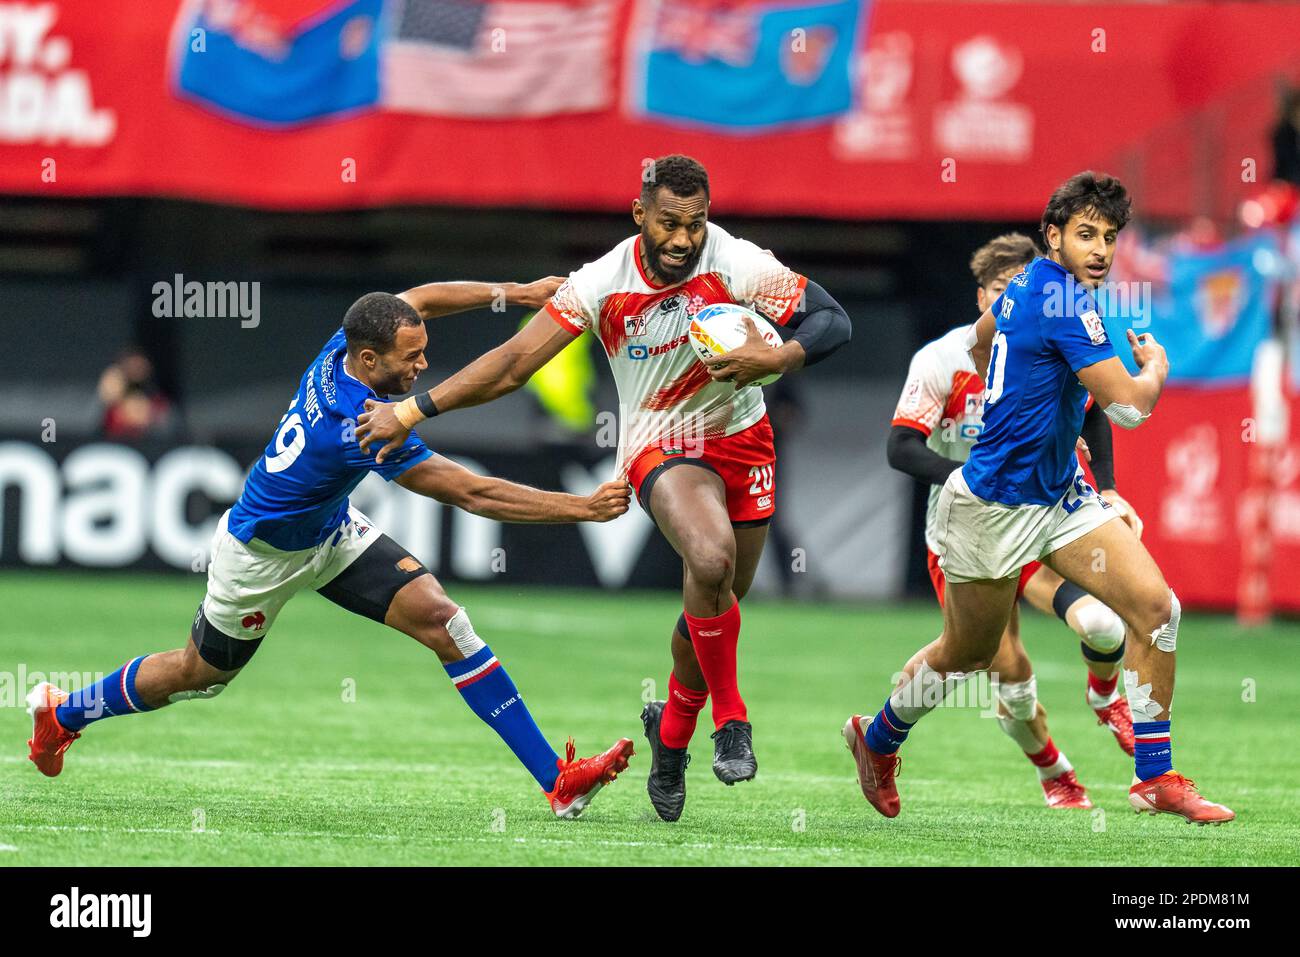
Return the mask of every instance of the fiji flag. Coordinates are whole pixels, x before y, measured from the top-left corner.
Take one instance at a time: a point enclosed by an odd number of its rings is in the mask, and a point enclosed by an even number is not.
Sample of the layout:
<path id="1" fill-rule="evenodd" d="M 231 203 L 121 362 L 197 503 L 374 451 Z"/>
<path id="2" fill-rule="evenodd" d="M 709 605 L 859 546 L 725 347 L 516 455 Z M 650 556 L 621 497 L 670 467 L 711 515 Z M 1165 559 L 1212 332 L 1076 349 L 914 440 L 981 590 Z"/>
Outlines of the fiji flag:
<path id="1" fill-rule="evenodd" d="M 379 55 L 383 0 L 296 0 L 291 4 L 260 1 L 233 4 L 225 0 L 195 0 L 183 9 L 176 36 L 175 82 L 177 93 L 242 121 L 275 126 L 317 120 L 375 105 L 379 97 Z"/>
<path id="2" fill-rule="evenodd" d="M 793 125 L 827 121 L 848 111 L 853 104 L 853 58 L 869 4 L 864 0 L 824 0 L 820 2 L 777 0 L 773 3 L 738 3 L 733 0 L 640 0 L 638 34 L 641 50 L 629 59 L 630 68 L 637 72 L 627 83 L 633 112 L 653 118 L 744 132 L 758 132 Z"/>
<path id="3" fill-rule="evenodd" d="M 1150 291 L 1146 283 L 1108 283 L 1097 298 L 1112 342 L 1129 371 L 1137 371 L 1124 337 L 1127 328 L 1150 331 L 1165 348 L 1171 360 L 1170 382 L 1219 386 L 1248 381 L 1257 346 L 1271 334 L 1271 306 L 1276 280 L 1269 275 L 1267 264 L 1277 259 L 1277 242 L 1270 234 L 1248 234 L 1213 250 L 1177 250 L 1168 255 L 1168 288 Z"/>

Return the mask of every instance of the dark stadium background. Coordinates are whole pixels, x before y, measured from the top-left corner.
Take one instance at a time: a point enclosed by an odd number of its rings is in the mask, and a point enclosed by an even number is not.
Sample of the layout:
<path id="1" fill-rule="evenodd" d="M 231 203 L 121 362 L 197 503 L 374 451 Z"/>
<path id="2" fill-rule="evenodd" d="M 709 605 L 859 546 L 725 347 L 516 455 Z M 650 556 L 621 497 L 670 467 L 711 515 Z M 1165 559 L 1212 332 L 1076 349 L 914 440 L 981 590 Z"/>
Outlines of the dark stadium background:
<path id="1" fill-rule="evenodd" d="M 1300 79 L 1280 33 L 1261 34 L 1270 4 L 946 4 L 924 0 L 884 0 L 871 6 L 867 38 L 911 29 L 918 44 L 901 110 L 911 109 L 922 142 L 930 110 L 988 95 L 954 87 L 959 63 L 945 59 L 963 37 L 999 37 L 1004 56 L 1063 56 L 1061 36 L 1026 24 L 1071 24 L 1084 45 L 1094 22 L 1109 26 L 1117 61 L 1161 82 L 1146 95 L 1171 102 L 1169 114 L 1140 129 L 1082 121 L 1061 127 L 1087 145 L 1085 158 L 1041 137 L 1019 163 L 963 160 L 961 185 L 945 185 L 929 152 L 910 165 L 860 163 L 861 179 L 845 179 L 843 156 L 832 171 L 817 148 L 803 153 L 775 134 L 758 141 L 626 121 L 617 101 L 590 129 L 628 128 L 636 143 L 608 142 L 620 154 L 589 182 L 602 151 L 571 143 L 566 161 L 511 154 L 511 125 L 449 120 L 446 139 L 428 135 L 407 192 L 513 194 L 500 173 L 516 164 L 531 201 L 402 205 L 366 202 L 341 210 L 326 189 L 300 210 L 261 181 L 314 189 L 312 175 L 275 162 L 279 146 L 251 153 L 145 136 L 155 159 L 101 173 L 124 183 L 189 176 L 193 189 L 164 185 L 145 191 L 82 184 L 78 178 L 101 172 L 81 152 L 24 140 L 9 151 L 0 203 L 0 316 L 10 360 L 0 383 L 0 437 L 32 444 L 56 463 L 103 436 L 98 378 L 132 346 L 143 349 L 172 414 L 164 434 L 130 442 L 151 464 L 176 446 L 217 447 L 242 469 L 255 460 L 293 392 L 296 378 L 360 293 L 446 279 L 523 280 L 569 271 L 600 255 L 633 230 L 626 208 L 638 186 L 626 156 L 694 150 L 715 170 L 713 219 L 820 282 L 846 306 L 854 322 L 854 340 L 826 363 L 791 380 L 778 397 L 780 523 L 755 585 L 758 593 L 882 600 L 928 594 L 920 529 L 925 490 L 889 469 L 883 454 L 889 419 L 912 351 L 976 311 L 968 257 L 983 241 L 1013 228 L 1037 235 L 1036 211 L 1050 186 L 1089 162 L 1123 176 L 1138 199 L 1141 252 L 1189 242 L 1215 250 L 1261 226 L 1242 220 L 1243 199 L 1272 210 L 1271 182 L 1300 176 L 1276 150 L 1288 93 Z M 149 539 L 159 531 L 144 502 L 134 532 L 82 549 L 63 541 L 68 514 L 42 511 L 52 482 L 68 483 L 12 445 L 0 516 L 0 566 L 177 569 L 234 493 L 228 467 L 210 482 L 223 495 L 190 494 L 172 523 L 190 527 L 164 557 Z M 633 567 L 596 568 L 595 547 L 576 529 L 492 529 L 424 514 L 420 540 L 443 578 L 493 578 L 483 559 L 456 558 L 457 543 L 503 543 L 511 580 L 676 588 L 678 564 L 639 514 Z M 578 465 L 596 478 L 611 454 L 586 434 L 558 429 L 530 393 L 421 426 L 430 445 L 520 481 L 559 487 Z M 237 318 L 159 318 L 152 315 L 153 285 L 179 274 L 187 281 L 261 283 L 259 327 L 242 329 Z M 432 325 L 425 388 L 510 335 L 523 315 L 513 310 L 453 317 Z M 62 4 L 55 34 L 75 35 L 73 66 L 113 61 L 92 44 L 112 12 L 74 2 Z M 1163 462 L 1124 445 L 1117 464 L 1121 492 L 1148 490 L 1147 511 L 1167 496 Z M 1026 72 L 1006 99 L 1042 127 L 1058 107 L 1045 70 Z M 251 135 L 227 116 L 167 99 L 171 122 L 216 138 Z M 179 5 L 152 0 L 131 23 L 132 41 L 160 46 Z M 1102 69 L 1092 108 L 1137 120 L 1130 82 Z M 597 411 L 614 411 L 616 400 L 605 359 L 593 352 Z M 197 201 L 224 174 L 226 192 L 254 195 L 262 207 Z M 1269 40 L 1256 61 L 1230 62 L 1214 44 Z M 45 151 L 64 164 L 55 188 L 38 181 Z M 90 73 L 98 102 L 111 102 L 114 78 L 108 70 Z M 366 136 L 331 118 L 345 145 L 362 151 Z M 795 547 L 806 557 L 806 572 L 779 574 Z M 1221 591 L 1191 603 L 1226 608 L 1236 600 Z M 1243 549 L 1230 527 L 1212 554 Z M 440 131 L 439 120 L 417 116 L 408 128 Z M 1239 171 L 1244 153 L 1259 167 L 1249 184 Z M 1135 24 L 1168 28 L 1168 36 L 1134 34 Z M 142 88 L 157 97 L 160 76 L 150 72 Z M 1162 562 L 1180 547 L 1154 543 Z M 871 215 L 854 211 L 887 207 L 907 212 Z M 1290 582 L 1272 586 L 1286 605 Z M 1261 227 L 1283 235 L 1277 216 Z M 389 522 L 410 518 L 394 504 Z M 1166 44 L 1145 57 L 1145 42 Z"/>

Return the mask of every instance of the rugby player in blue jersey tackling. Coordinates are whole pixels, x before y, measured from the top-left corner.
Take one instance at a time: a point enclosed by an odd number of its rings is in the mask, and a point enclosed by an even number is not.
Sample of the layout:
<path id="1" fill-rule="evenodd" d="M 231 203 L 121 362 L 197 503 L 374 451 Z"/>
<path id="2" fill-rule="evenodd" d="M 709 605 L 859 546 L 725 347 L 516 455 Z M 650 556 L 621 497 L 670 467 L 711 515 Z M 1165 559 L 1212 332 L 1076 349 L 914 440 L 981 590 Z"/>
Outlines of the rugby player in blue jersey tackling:
<path id="1" fill-rule="evenodd" d="M 424 285 L 400 294 L 370 293 L 357 300 L 300 381 L 299 389 L 234 506 L 221 517 L 212 544 L 207 590 L 184 648 L 136 657 L 104 679 L 70 694 L 43 682 L 27 698 L 34 725 L 29 758 L 51 778 L 61 772 L 66 750 L 88 724 L 110 717 L 152 711 L 182 700 L 212 698 L 225 689 L 252 657 L 286 601 L 308 587 L 346 609 L 404 632 L 435 652 L 469 709 L 497 732 L 539 784 L 557 817 L 577 817 L 598 790 L 626 768 L 633 744 L 624 738 L 599 756 L 576 760 L 572 739 L 561 761 L 539 730 L 506 671 L 473 628 L 465 609 L 449 598 L 429 570 L 349 503 L 349 494 L 371 470 L 413 492 L 503 522 L 558 523 L 611 520 L 627 511 L 631 491 L 625 482 L 607 482 L 587 497 L 538 490 L 474 473 L 430 451 L 415 434 L 381 463 L 356 445 L 355 424 L 367 401 L 407 392 L 427 365 L 425 320 L 491 304 L 503 293 L 507 303 L 540 309 L 562 282 L 552 277 L 529 284 L 440 283 Z"/>
<path id="2" fill-rule="evenodd" d="M 899 814 L 898 751 L 915 724 L 938 705 L 961 677 L 990 667 L 1014 605 L 1020 570 L 1036 560 L 1114 610 L 1128 627 L 1122 675 L 1134 725 L 1135 770 L 1128 798 L 1134 810 L 1179 815 L 1189 822 L 1218 824 L 1234 819 L 1234 812 L 1201 796 L 1191 781 L 1173 769 L 1170 727 L 1180 603 L 1130 525 L 1086 483 L 1074 452 L 1089 392 L 1114 424 L 1132 430 L 1152 414 L 1169 370 L 1166 352 L 1151 335 L 1126 334 L 1139 374 L 1130 376 L 1108 339 L 1094 296 L 1110 271 L 1118 233 L 1130 217 L 1130 201 L 1123 186 L 1114 178 L 1085 171 L 1065 182 L 1050 198 L 1040 224 L 1048 255 L 1033 259 L 980 318 L 972 332 L 971 355 L 984 382 L 984 428 L 964 467 L 951 473 L 936 503 L 936 550 L 947 585 L 942 635 L 910 658 L 894 691 L 874 718 L 854 714 L 843 727 L 844 740 L 855 760 L 863 796 L 886 818 Z"/>

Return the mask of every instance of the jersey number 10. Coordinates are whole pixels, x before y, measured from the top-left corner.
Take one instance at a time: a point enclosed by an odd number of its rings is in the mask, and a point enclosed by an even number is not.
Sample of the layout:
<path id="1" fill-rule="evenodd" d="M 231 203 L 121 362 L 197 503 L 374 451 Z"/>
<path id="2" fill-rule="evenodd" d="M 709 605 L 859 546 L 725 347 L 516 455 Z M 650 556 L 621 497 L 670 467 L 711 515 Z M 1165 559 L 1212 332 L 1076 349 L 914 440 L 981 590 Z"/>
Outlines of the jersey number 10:
<path id="1" fill-rule="evenodd" d="M 1003 392 L 1005 381 L 1005 373 L 1007 342 L 1005 333 L 999 332 L 994 339 L 990 356 L 988 379 L 984 396 L 985 406 L 991 405 L 999 399 Z"/>

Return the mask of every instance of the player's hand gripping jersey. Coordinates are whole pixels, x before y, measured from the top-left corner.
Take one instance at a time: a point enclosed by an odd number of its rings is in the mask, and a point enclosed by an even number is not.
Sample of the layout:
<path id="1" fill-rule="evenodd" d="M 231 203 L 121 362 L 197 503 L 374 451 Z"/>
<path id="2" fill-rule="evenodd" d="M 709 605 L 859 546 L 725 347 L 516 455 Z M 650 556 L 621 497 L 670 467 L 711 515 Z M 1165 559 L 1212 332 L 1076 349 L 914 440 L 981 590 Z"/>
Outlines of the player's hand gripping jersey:
<path id="1" fill-rule="evenodd" d="M 962 472 L 971 492 L 983 500 L 1008 505 L 1055 505 L 1072 486 L 1079 469 L 1075 450 L 1089 394 L 1075 376 L 1078 370 L 1115 356 L 1090 292 L 1056 262 L 1039 256 L 1017 275 L 991 307 L 997 321 L 984 396 L 983 431 Z"/>
<path id="2" fill-rule="evenodd" d="M 689 278 L 667 287 L 654 284 L 641 268 L 639 236 L 628 238 L 603 257 L 572 273 L 545 307 L 553 319 L 576 336 L 590 328 L 601 340 L 616 380 L 622 410 L 618 462 L 621 470 L 648 447 L 696 446 L 701 440 L 733 435 L 757 423 L 766 412 L 760 387 L 736 389 L 731 382 L 714 382 L 689 345 L 687 333 L 692 316 L 712 303 L 736 303 L 756 310 L 777 324 L 785 325 L 797 307 L 807 281 L 752 243 L 734 237 L 711 222 L 697 266 Z"/>
<path id="3" fill-rule="evenodd" d="M 384 399 L 345 370 L 346 338 L 341 328 L 328 342 L 301 379 L 299 389 L 262 456 L 251 471 L 239 500 L 229 514 L 228 531 L 242 543 L 257 538 L 281 551 L 295 551 L 315 547 L 330 537 L 348 520 L 348 496 L 370 470 L 390 481 L 433 454 L 415 433 L 380 465 L 358 447 L 354 434 L 357 416 L 363 412 L 366 398 Z"/>

